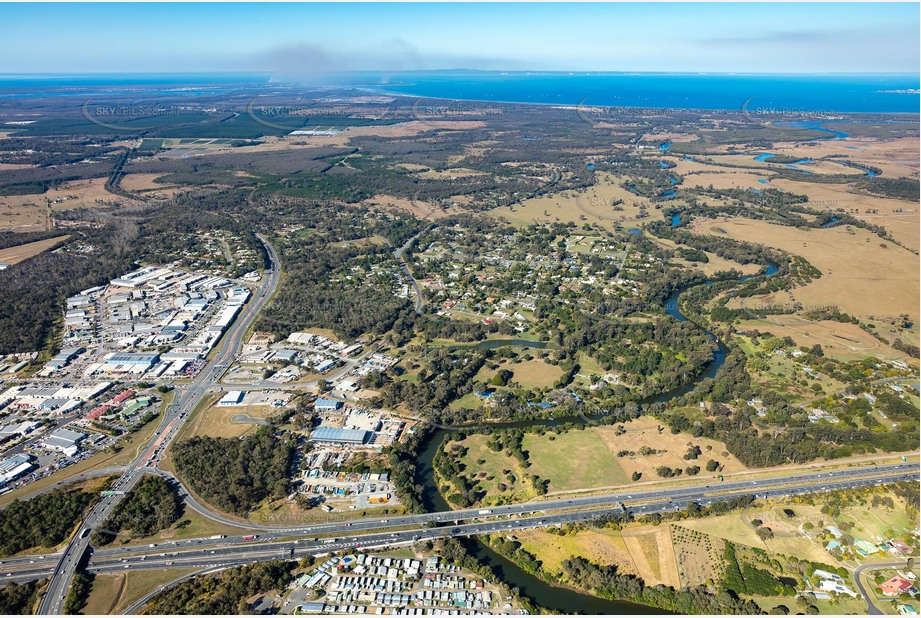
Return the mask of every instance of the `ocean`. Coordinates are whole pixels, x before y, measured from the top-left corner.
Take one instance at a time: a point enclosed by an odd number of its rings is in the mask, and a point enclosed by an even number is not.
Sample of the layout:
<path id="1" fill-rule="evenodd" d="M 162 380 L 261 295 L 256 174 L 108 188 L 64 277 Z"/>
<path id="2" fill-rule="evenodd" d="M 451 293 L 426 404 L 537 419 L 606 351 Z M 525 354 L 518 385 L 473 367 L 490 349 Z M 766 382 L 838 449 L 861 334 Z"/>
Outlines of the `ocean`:
<path id="1" fill-rule="evenodd" d="M 751 113 L 766 115 L 801 115 L 847 113 L 919 113 L 919 76 L 906 74 L 878 75 L 752 75 L 730 74 L 592 73 L 457 73 L 409 73 L 386 76 L 376 83 L 368 79 L 354 82 L 382 92 L 444 99 L 617 107 L 735 110 L 745 109 Z"/>
<path id="2" fill-rule="evenodd" d="M 484 72 L 457 71 L 416 72 L 358 72 L 339 75 L 311 85 L 347 86 L 387 93 L 440 99 L 568 105 L 629 107 L 643 109 L 673 108 L 686 109 L 744 110 L 759 115 L 811 116 L 817 114 L 860 113 L 919 113 L 919 76 L 915 74 L 845 75 L 812 75 L 617 73 Z M 0 75 L 0 97 L 25 97 L 48 94 L 61 96 L 83 94 L 97 89 L 101 92 L 179 92 L 190 95 L 228 90 L 288 86 L 271 80 L 268 75 L 242 74 Z"/>

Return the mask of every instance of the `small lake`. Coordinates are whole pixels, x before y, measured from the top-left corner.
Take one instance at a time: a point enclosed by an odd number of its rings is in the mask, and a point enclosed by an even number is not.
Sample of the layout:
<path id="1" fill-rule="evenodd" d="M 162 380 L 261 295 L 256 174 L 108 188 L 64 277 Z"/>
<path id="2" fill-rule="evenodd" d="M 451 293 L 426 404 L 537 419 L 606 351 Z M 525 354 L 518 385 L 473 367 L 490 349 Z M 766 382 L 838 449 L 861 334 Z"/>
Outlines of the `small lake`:
<path id="1" fill-rule="evenodd" d="M 680 225 L 681 221 L 681 213 L 672 215 L 671 220 L 671 227 L 676 227 Z"/>
<path id="2" fill-rule="evenodd" d="M 637 235 L 641 235 L 642 231 L 640 229 L 636 228 L 629 228 L 628 231 L 630 234 Z"/>
<path id="3" fill-rule="evenodd" d="M 670 190 L 663 191 L 660 195 L 660 197 L 676 197 L 677 195 L 676 191 L 674 190 L 668 189 Z"/>
<path id="4" fill-rule="evenodd" d="M 672 142 L 664 142 L 658 146 L 659 150 L 664 152 L 668 151 L 670 147 L 672 144 Z"/>

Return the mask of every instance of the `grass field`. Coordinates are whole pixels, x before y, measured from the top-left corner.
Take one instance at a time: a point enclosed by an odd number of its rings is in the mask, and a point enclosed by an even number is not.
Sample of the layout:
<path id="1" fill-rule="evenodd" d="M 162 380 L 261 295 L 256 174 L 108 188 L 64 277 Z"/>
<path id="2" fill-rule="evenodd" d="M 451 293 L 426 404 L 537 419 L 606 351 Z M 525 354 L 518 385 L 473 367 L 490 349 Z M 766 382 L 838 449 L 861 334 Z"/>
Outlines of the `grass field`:
<path id="1" fill-rule="evenodd" d="M 554 492 L 624 484 L 629 482 L 629 478 L 597 429 L 572 430 L 556 436 L 549 434 L 542 436 L 527 433 L 523 441 L 523 449 L 528 452 L 531 465 L 529 471 L 544 480 L 550 480 L 549 491 Z"/>
<path id="2" fill-rule="evenodd" d="M 476 434 L 467 437 L 460 443 L 469 450 L 463 460 L 466 466 L 465 473 L 476 479 L 481 489 L 487 493 L 486 503 L 500 496 L 504 498 L 529 499 L 534 497 L 532 488 L 520 480 L 525 475 L 536 475 L 543 481 L 549 481 L 548 493 L 552 495 L 571 492 L 631 485 L 633 472 L 641 473 L 640 482 L 664 480 L 656 475 L 657 467 L 685 468 L 697 464 L 702 470 L 697 478 L 715 478 L 717 474 L 703 471 L 705 463 L 711 458 L 722 464 L 721 474 L 731 474 L 747 470 L 736 458 L 726 452 L 722 443 L 702 438 L 694 438 L 687 434 L 671 434 L 668 430 L 659 431 L 660 426 L 653 418 L 644 416 L 623 425 L 624 432 L 619 436 L 616 426 L 587 427 L 559 434 L 526 433 L 521 446 L 528 454 L 530 467 L 525 468 L 515 459 L 504 452 L 495 452 L 486 445 L 489 436 Z M 683 459 L 691 444 L 699 446 L 702 453 L 696 461 Z M 660 452 L 652 455 L 642 455 L 639 451 L 645 446 Z M 620 451 L 632 451 L 633 455 L 617 456 Z M 506 485 L 505 491 L 500 490 L 499 483 Z"/>
<path id="3" fill-rule="evenodd" d="M 70 235 L 66 235 L 10 247 L 5 249 L 0 249 L 0 264 L 6 264 L 13 265 L 35 256 L 68 239 Z"/>
<path id="4" fill-rule="evenodd" d="M 259 419 L 265 419 L 277 413 L 278 410 L 269 406 L 239 406 L 219 407 L 214 403 L 196 417 L 189 432 L 188 437 L 205 436 L 224 438 L 230 438 L 241 437 L 256 431 L 260 425 L 255 423 L 233 420 L 237 416 L 247 416 Z"/>
<path id="5" fill-rule="evenodd" d="M 616 565 L 621 572 L 634 574 L 643 578 L 648 585 L 662 584 L 679 587 L 678 572 L 667 526 L 639 526 L 631 525 L 620 531 L 607 529 L 585 530 L 560 536 L 540 529 L 519 531 L 515 535 L 524 548 L 540 560 L 548 571 L 558 574 L 562 573 L 561 565 L 563 561 L 574 556 L 581 556 L 599 564 Z"/>
<path id="6" fill-rule="evenodd" d="M 789 293 L 780 292 L 764 297 L 751 298 L 751 302 L 766 302 L 777 304 L 800 302 L 804 307 L 836 305 L 843 311 L 858 316 L 896 315 L 906 313 L 912 316 L 918 316 L 921 291 L 918 278 L 919 258 L 905 249 L 884 241 L 874 234 L 855 228 L 849 231 L 847 226 L 824 229 L 801 229 L 742 218 L 720 218 L 717 223 L 710 221 L 697 221 L 690 227 L 695 233 L 720 236 L 724 230 L 726 236 L 739 240 L 764 244 L 802 256 L 822 272 L 822 277 Z"/>
<path id="7" fill-rule="evenodd" d="M 640 216 L 641 207 L 647 208 L 653 217 L 657 216 L 648 199 L 637 196 L 619 186 L 625 178 L 599 173 L 597 184 L 586 190 L 565 191 L 526 200 L 518 204 L 489 211 L 489 215 L 509 221 L 513 225 L 523 227 L 536 222 L 569 222 L 598 224 L 607 229 L 612 230 L 619 226 L 624 227 L 633 227 L 643 220 Z M 624 200 L 619 206 L 623 210 L 614 210 L 612 205 L 615 200 Z"/>
<path id="8" fill-rule="evenodd" d="M 111 574 L 100 574 L 96 575 L 86 604 L 81 613 L 88 615 L 97 615 L 120 614 L 131 605 L 152 591 L 184 575 L 200 570 L 196 568 L 148 570 L 141 572 L 131 572 Z"/>

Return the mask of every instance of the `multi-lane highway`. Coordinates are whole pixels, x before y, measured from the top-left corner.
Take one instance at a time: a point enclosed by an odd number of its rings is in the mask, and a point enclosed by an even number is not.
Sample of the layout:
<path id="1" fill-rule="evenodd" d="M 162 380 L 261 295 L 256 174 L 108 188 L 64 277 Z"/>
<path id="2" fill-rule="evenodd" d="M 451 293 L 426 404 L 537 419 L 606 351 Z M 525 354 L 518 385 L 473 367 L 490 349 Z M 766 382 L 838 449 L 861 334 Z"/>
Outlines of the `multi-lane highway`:
<path id="1" fill-rule="evenodd" d="M 470 536 L 594 520 L 606 516 L 628 512 L 636 516 L 684 509 L 690 500 L 704 506 L 714 501 L 749 495 L 768 498 L 917 479 L 917 468 L 912 463 L 789 477 L 757 482 L 755 486 L 744 483 L 726 484 L 707 492 L 706 488 L 696 488 L 693 497 L 686 488 L 635 494 L 621 504 L 603 504 L 569 501 L 536 503 L 491 509 L 489 513 L 470 511 L 439 513 L 419 516 L 423 521 L 412 522 L 402 518 L 387 520 L 367 520 L 314 526 L 310 536 L 304 537 L 305 528 L 298 529 L 297 533 L 277 532 L 259 537 L 256 541 L 235 537 L 220 539 L 206 538 L 160 543 L 150 546 L 121 547 L 96 551 L 89 560 L 88 570 L 99 573 L 149 569 L 232 566 L 261 560 L 288 559 L 346 549 L 379 547 L 450 536 Z M 60 555 L 8 559 L 0 563 L 0 581 L 26 581 L 48 576 L 54 571 Z M 443 521 L 446 525 L 432 527 L 429 521 Z M 399 530 L 379 530 L 389 526 L 400 526 Z M 377 532 L 358 532 L 377 527 Z"/>
<path id="2" fill-rule="evenodd" d="M 280 273 L 279 262 L 275 250 L 264 237 L 258 236 L 266 249 L 270 265 L 256 291 L 242 312 L 222 338 L 214 358 L 191 383 L 178 389 L 174 401 L 167 409 L 151 442 L 113 484 L 112 489 L 118 492 L 129 492 L 144 474 L 155 466 L 161 454 L 177 434 L 188 415 L 220 377 L 239 350 L 246 332 L 277 287 Z M 75 570 L 89 547 L 91 531 L 101 525 L 123 497 L 123 493 L 102 497 L 87 515 L 74 538 L 60 555 L 57 563 L 51 574 L 51 581 L 39 607 L 38 614 L 62 614 L 64 600 Z"/>

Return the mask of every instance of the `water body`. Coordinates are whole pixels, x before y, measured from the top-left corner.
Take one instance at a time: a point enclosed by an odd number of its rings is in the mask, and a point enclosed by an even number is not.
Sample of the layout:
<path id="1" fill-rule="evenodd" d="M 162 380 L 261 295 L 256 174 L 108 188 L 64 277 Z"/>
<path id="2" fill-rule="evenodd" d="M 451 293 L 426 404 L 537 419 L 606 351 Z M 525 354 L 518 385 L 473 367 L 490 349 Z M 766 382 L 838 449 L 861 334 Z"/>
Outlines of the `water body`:
<path id="1" fill-rule="evenodd" d="M 761 162 L 766 162 L 768 158 L 775 156 L 774 154 L 765 152 L 758 155 L 758 156 L 754 157 L 754 160 Z"/>
<path id="2" fill-rule="evenodd" d="M 665 142 L 661 144 L 658 146 L 659 150 L 663 152 L 667 152 L 672 144 L 671 142 Z"/>
<path id="3" fill-rule="evenodd" d="M 677 180 L 673 175 L 668 175 L 668 180 L 670 184 L 677 184 L 678 181 Z"/>
<path id="4" fill-rule="evenodd" d="M 665 197 L 669 198 L 678 196 L 675 190 L 670 189 L 665 191 L 663 191 L 660 195 L 661 197 Z"/>
<path id="5" fill-rule="evenodd" d="M 666 613 L 658 609 L 625 601 L 611 601 L 552 585 L 525 572 L 512 562 L 493 551 L 476 538 L 471 554 L 494 570 L 508 585 L 518 588 L 539 605 L 555 612 L 612 615 L 628 614 L 639 615 L 661 614 Z M 438 490 L 434 475 L 433 458 L 451 430 L 439 429 L 432 434 L 417 461 L 416 481 L 423 486 L 422 496 L 423 504 L 428 511 L 446 511 L 451 509 Z M 705 331 L 716 347 L 713 358 L 704 371 L 697 379 L 660 395 L 648 398 L 638 403 L 645 405 L 655 402 L 665 402 L 685 394 L 694 389 L 700 380 L 713 378 L 725 362 L 727 350 L 723 343 L 711 332 Z M 568 423 L 585 423 L 587 418 L 577 416 L 566 418 L 518 421 L 490 424 L 493 428 L 525 428 L 539 425 L 553 427 Z M 665 311 L 679 321 L 689 321 L 678 309 L 678 300 L 684 289 L 680 289 L 671 294 L 666 300 Z M 769 263 L 764 273 L 740 277 L 742 281 L 778 273 L 777 264 Z"/>
<path id="6" fill-rule="evenodd" d="M 637 235 L 641 235 L 642 231 L 640 229 L 636 228 L 629 228 L 628 231 L 630 234 Z"/>
<path id="7" fill-rule="evenodd" d="M 595 164 L 591 163 L 587 164 L 587 169 L 592 170 L 596 169 L 595 168 Z"/>
<path id="8" fill-rule="evenodd" d="M 631 107 L 641 111 L 647 108 L 708 109 L 740 111 L 744 103 L 750 112 L 770 114 L 772 110 L 835 110 L 842 113 L 865 112 L 881 113 L 896 112 L 917 114 L 918 96 L 896 91 L 919 88 L 919 76 L 915 74 L 871 75 L 760 75 L 633 73 L 494 72 L 482 71 L 421 72 L 354 73 L 342 77 L 342 83 L 390 93 L 435 98 L 481 101 L 531 103 L 593 107 L 604 106 Z"/>
<path id="9" fill-rule="evenodd" d="M 757 195 L 761 196 L 763 195 L 762 191 L 755 189 L 749 189 L 749 191 Z"/>
<path id="10" fill-rule="evenodd" d="M 681 221 L 681 213 L 672 215 L 671 220 L 671 227 L 676 227 L 680 225 Z"/>
<path id="11" fill-rule="evenodd" d="M 840 218 L 833 216 L 828 220 L 828 221 L 820 226 L 820 228 L 829 228 L 835 226 L 840 220 Z"/>
<path id="12" fill-rule="evenodd" d="M 659 161 L 660 167 L 663 169 L 667 169 L 668 167 L 668 163 L 665 161 Z"/>
<path id="13" fill-rule="evenodd" d="M 762 184 L 767 184 L 767 179 L 758 179 L 758 182 Z"/>
<path id="14" fill-rule="evenodd" d="M 861 170 L 865 172 L 866 177 L 875 177 L 878 175 L 876 171 L 866 166 L 855 163 L 848 161 L 833 159 L 828 159 L 829 161 L 848 167 Z"/>
<path id="15" fill-rule="evenodd" d="M 830 134 L 829 136 L 815 139 L 815 141 L 827 139 L 844 139 L 850 137 L 849 134 L 829 128 L 824 125 L 836 122 L 842 122 L 839 120 L 830 120 L 826 121 L 791 121 L 778 123 L 778 125 L 786 126 L 796 128 L 804 128 L 813 130 L 826 132 Z"/>

